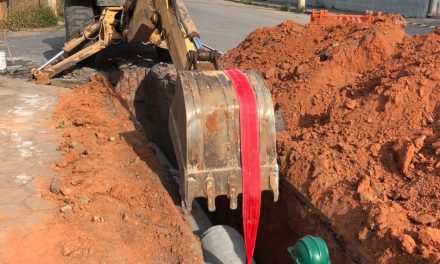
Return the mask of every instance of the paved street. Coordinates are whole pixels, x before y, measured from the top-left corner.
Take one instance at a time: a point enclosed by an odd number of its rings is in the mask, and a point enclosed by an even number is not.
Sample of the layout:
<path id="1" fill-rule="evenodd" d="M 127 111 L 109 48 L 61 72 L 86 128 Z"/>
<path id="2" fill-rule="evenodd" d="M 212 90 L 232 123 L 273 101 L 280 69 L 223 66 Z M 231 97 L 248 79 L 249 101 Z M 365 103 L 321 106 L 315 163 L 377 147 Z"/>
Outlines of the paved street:
<path id="1" fill-rule="evenodd" d="M 49 168 L 59 160 L 59 153 L 56 149 L 59 143 L 59 138 L 54 126 L 50 121 L 53 109 L 57 101 L 57 96 L 61 89 L 53 86 L 42 86 L 22 81 L 0 77 L 0 202 L 0 256 L 2 256 L 1 249 L 4 248 L 1 243 L 8 230 L 14 228 L 26 228 L 33 224 L 40 222 L 47 215 L 47 211 L 53 208 L 49 202 L 41 198 L 41 193 L 45 191 L 54 174 Z"/>
<path id="2" fill-rule="evenodd" d="M 8 32 L 8 40 L 13 57 L 21 63 L 31 62 L 35 65 L 39 65 L 45 62 L 47 58 L 51 57 L 59 51 L 63 46 L 65 40 L 65 36 L 64 29 L 59 30 L 44 32 Z M 1 45 L 4 41 L 0 41 Z"/>
<path id="3" fill-rule="evenodd" d="M 234 47 L 240 43 L 249 33 L 257 28 L 273 26 L 290 19 L 302 24 L 307 24 L 310 20 L 308 15 L 279 11 L 272 9 L 255 6 L 241 4 L 233 2 L 220 0 L 185 0 L 187 8 L 202 36 L 201 40 L 223 52 Z"/>

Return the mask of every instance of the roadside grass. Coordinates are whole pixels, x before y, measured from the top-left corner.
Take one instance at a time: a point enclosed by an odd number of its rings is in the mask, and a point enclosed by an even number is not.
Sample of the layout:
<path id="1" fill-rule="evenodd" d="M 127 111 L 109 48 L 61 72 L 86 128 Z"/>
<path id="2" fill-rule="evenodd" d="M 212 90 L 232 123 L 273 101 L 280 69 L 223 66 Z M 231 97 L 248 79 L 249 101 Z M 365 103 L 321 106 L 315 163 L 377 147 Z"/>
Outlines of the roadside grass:
<path id="1" fill-rule="evenodd" d="M 29 5 L 17 9 L 11 10 L 10 9 L 8 17 L 5 23 L 6 27 L 10 30 L 30 29 L 39 28 L 44 28 L 53 27 L 57 26 L 60 21 L 62 21 L 61 17 L 57 16 L 51 8 L 47 6 Z M 64 15 L 64 12 L 60 13 L 60 14 Z M 63 8 L 57 8 L 58 10 Z"/>

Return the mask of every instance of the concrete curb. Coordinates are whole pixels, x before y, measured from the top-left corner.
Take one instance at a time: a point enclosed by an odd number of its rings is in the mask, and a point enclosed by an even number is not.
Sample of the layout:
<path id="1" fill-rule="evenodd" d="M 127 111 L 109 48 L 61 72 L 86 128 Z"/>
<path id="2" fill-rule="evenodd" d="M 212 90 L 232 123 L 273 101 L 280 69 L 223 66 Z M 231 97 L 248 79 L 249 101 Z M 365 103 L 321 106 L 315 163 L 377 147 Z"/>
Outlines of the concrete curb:
<path id="1" fill-rule="evenodd" d="M 297 8 L 293 5 L 289 7 L 289 10 L 285 5 L 273 3 L 267 3 L 260 1 L 256 1 L 236 0 L 227 0 L 227 1 L 248 5 L 250 5 L 262 7 L 274 9 L 280 11 L 297 13 L 298 14 L 310 14 L 312 13 L 312 8 L 306 8 L 306 12 L 297 12 Z M 313 8 L 313 9 L 318 10 L 322 9 L 320 8 Z"/>

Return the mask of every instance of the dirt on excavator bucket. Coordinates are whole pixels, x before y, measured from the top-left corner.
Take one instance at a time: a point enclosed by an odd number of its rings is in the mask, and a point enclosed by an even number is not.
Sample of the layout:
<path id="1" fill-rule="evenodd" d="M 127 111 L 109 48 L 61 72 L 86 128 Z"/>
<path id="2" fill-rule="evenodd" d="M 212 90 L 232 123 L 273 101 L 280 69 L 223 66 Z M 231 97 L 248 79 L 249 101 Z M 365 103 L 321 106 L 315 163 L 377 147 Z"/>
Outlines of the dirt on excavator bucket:
<path id="1" fill-rule="evenodd" d="M 169 129 L 181 175 L 180 191 L 185 207 L 190 211 L 193 198 L 204 197 L 208 199 L 208 206 L 210 211 L 215 211 L 215 197 L 223 195 L 229 197 L 231 209 L 237 209 L 237 196 L 242 193 L 242 173 L 240 143 L 240 107 L 233 84 L 225 71 L 179 71 L 178 74 L 175 94 L 171 105 L 169 117 Z M 261 190 L 271 190 L 274 194 L 274 200 L 278 199 L 278 168 L 276 156 L 276 137 L 274 112 L 270 93 L 262 77 L 254 71 L 246 71 L 244 73 L 252 87 L 256 98 L 258 115 L 259 149 L 261 180 Z"/>

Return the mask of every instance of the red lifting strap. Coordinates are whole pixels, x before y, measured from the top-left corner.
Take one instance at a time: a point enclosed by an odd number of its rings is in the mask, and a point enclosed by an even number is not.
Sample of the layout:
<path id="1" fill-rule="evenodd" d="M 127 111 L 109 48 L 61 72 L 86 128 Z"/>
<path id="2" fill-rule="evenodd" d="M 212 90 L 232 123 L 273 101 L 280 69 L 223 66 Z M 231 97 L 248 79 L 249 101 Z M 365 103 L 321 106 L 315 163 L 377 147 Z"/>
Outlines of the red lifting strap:
<path id="1" fill-rule="evenodd" d="M 241 159 L 243 198 L 243 219 L 244 237 L 247 257 L 246 264 L 252 263 L 252 259 L 255 247 L 260 214 L 261 200 L 261 182 L 260 169 L 259 146 L 259 127 L 258 108 L 255 93 L 247 77 L 239 69 L 230 69 L 225 71 L 233 83 L 239 104 L 240 128 Z"/>

